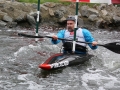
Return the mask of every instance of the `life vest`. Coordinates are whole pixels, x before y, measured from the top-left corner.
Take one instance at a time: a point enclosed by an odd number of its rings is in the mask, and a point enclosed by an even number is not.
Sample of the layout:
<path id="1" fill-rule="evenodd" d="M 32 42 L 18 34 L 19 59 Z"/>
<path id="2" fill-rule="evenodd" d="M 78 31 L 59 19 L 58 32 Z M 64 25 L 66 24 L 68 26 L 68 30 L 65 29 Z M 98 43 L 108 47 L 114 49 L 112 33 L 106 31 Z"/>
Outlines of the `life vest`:
<path id="1" fill-rule="evenodd" d="M 84 43 L 76 42 L 76 49 L 74 50 L 78 51 L 85 52 L 87 51 L 86 48 L 87 50 L 86 46 L 88 46 Z M 65 51 L 72 51 L 73 44 L 72 41 L 67 41 L 67 40 L 63 42 L 63 46 Z M 84 36 L 82 32 L 82 30 L 80 27 L 76 32 L 76 40 L 79 41 L 85 42 L 85 40 Z M 73 40 L 74 36 L 74 33 L 73 32 L 69 32 L 67 29 L 64 34 L 64 38 L 66 39 Z"/>

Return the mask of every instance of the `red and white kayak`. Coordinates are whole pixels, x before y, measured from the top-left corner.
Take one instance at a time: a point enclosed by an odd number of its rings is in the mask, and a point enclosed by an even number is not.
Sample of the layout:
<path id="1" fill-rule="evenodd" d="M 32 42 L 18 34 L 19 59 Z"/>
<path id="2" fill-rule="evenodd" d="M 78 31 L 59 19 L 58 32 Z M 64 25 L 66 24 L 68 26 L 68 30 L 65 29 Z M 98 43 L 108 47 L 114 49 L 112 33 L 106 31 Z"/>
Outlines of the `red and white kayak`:
<path id="1" fill-rule="evenodd" d="M 39 68 L 46 70 L 48 70 L 60 68 L 64 67 L 69 66 L 80 64 L 82 64 L 86 61 L 87 61 L 92 57 L 89 55 L 78 55 L 72 54 L 74 55 L 69 54 L 65 54 L 65 55 L 61 53 L 58 53 L 51 56 L 51 57 L 47 59 L 44 63 L 39 65 Z"/>

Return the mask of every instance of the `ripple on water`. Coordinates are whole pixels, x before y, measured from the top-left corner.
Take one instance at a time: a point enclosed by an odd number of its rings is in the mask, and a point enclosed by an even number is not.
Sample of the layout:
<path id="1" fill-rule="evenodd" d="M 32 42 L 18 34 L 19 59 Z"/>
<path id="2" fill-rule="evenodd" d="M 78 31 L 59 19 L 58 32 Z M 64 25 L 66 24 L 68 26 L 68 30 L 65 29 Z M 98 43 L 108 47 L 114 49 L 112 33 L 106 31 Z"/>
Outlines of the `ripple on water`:
<path id="1" fill-rule="evenodd" d="M 45 39 L 37 44 L 35 44 L 34 40 L 29 38 L 17 37 L 17 34 L 16 36 L 9 32 L 12 32 L 11 30 L 5 31 L 0 31 L 0 38 L 2 43 L 0 45 L 0 51 L 1 49 L 0 58 L 0 90 L 120 90 L 120 68 L 119 70 L 120 65 L 119 54 L 116 54 L 108 50 L 103 47 L 98 47 L 98 49 L 94 51 L 89 49 L 89 53 L 93 54 L 94 56 L 90 61 L 85 64 L 71 67 L 67 67 L 61 70 L 55 71 L 52 72 L 47 74 L 43 73 L 43 75 L 39 72 L 42 70 L 38 68 L 38 65 L 43 62 L 50 56 L 50 52 L 52 52 L 56 53 L 60 51 L 59 45 L 52 45 L 50 41 L 50 39 Z M 101 44 L 103 44 L 120 40 L 120 33 L 118 32 L 98 31 L 100 30 L 93 32 L 92 32 L 97 41 Z M 34 31 L 24 30 L 17 30 L 13 32 L 17 32 L 15 33 L 20 32 L 29 34 L 34 35 Z M 52 35 L 53 33 L 51 34 L 47 32 L 43 33 L 46 35 Z"/>
<path id="2" fill-rule="evenodd" d="M 107 89 L 113 90 L 110 88 L 120 88 L 119 84 L 120 86 L 120 81 L 115 77 L 111 75 L 108 74 L 107 77 L 104 71 L 102 72 L 104 73 L 103 75 L 101 71 L 101 73 L 85 73 L 82 77 L 81 75 L 82 80 L 82 84 L 85 88 L 86 87 L 87 90 L 93 90 L 94 87 L 94 90 L 98 90 L 98 88 L 103 88 L 103 90 L 107 90 L 105 89 L 109 90 Z"/>

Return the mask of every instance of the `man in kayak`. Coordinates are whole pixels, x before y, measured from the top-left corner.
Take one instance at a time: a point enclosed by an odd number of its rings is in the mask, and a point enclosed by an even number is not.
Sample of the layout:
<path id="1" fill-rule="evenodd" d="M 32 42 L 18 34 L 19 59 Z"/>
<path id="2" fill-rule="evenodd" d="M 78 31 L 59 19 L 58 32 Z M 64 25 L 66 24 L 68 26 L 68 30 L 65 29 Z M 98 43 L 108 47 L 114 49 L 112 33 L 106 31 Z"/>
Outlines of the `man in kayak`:
<path id="1" fill-rule="evenodd" d="M 57 44 L 62 40 L 58 40 L 58 38 L 62 38 L 66 39 L 73 40 L 74 36 L 74 30 L 75 22 L 75 18 L 73 17 L 69 17 L 65 20 L 67 20 L 67 29 L 65 30 L 60 30 L 57 34 L 57 35 L 52 36 L 52 40 L 51 40 L 53 44 Z M 86 42 L 90 42 L 93 44 L 88 44 L 90 48 L 94 50 L 95 49 L 97 49 L 97 43 L 94 39 L 91 33 L 86 29 L 78 28 L 76 32 L 76 40 L 79 41 Z M 87 52 L 87 47 L 86 49 L 87 44 L 78 42 L 76 42 L 75 52 L 74 53 L 81 54 L 86 54 Z M 63 42 L 63 53 L 73 53 L 72 51 L 72 47 L 73 45 L 72 41 L 69 41 L 65 40 L 61 42 Z"/>

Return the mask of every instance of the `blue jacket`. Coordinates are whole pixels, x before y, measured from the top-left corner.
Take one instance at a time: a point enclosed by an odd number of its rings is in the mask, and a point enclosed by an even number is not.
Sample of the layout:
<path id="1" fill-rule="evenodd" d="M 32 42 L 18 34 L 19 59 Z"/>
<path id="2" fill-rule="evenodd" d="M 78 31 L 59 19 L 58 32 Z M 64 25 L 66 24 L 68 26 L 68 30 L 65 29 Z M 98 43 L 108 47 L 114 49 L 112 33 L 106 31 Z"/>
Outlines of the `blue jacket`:
<path id="1" fill-rule="evenodd" d="M 94 40 L 95 42 L 95 40 L 90 32 L 86 29 L 82 29 L 82 32 L 84 36 L 86 42 L 91 42 L 92 43 Z M 60 30 L 57 34 L 58 38 L 64 38 L 65 30 Z M 58 44 L 61 40 L 52 40 L 50 41 L 54 44 Z M 94 50 L 95 49 L 97 49 L 97 46 L 92 46 L 92 44 L 89 44 L 88 44 L 90 48 Z M 81 51 L 81 53 L 82 53 L 82 52 Z"/>

